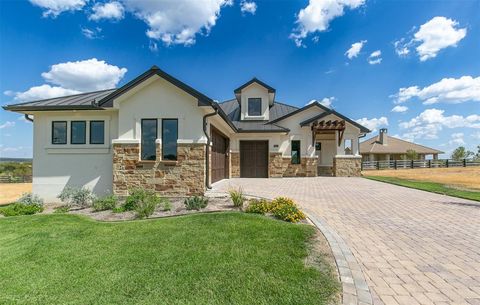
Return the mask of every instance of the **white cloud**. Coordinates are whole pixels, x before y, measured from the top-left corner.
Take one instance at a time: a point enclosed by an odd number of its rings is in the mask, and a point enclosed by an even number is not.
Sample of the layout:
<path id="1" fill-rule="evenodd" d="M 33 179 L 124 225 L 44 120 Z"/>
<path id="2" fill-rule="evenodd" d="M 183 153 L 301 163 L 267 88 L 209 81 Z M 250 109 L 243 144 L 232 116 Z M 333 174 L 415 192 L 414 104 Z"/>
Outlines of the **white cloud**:
<path id="1" fill-rule="evenodd" d="M 364 126 L 374 132 L 375 131 L 380 127 L 384 126 L 388 126 L 388 119 L 385 117 L 381 117 L 379 118 L 374 118 L 370 119 L 366 118 L 363 118 L 356 120 L 356 122 Z"/>
<path id="2" fill-rule="evenodd" d="M 248 1 L 242 0 L 240 4 L 241 8 L 241 12 L 244 13 L 249 13 L 253 15 L 255 14 L 257 8 L 257 4 L 256 3 L 252 1 Z"/>
<path id="3" fill-rule="evenodd" d="M 66 88 L 83 92 L 114 88 L 123 77 L 127 71 L 127 69 L 108 64 L 104 61 L 100 61 L 94 58 L 87 60 L 55 64 L 51 66 L 50 71 L 41 74 L 44 79 L 48 82 Z"/>
<path id="4" fill-rule="evenodd" d="M 350 59 L 351 59 L 358 56 L 367 40 L 363 40 L 352 44 L 350 48 L 345 53 L 346 56 Z"/>
<path id="5" fill-rule="evenodd" d="M 406 106 L 396 105 L 398 106 L 393 107 L 391 111 L 393 112 L 402 113 L 406 112 L 408 109 L 408 107 Z"/>
<path id="6" fill-rule="evenodd" d="M 95 39 L 102 38 L 102 36 L 100 34 L 102 30 L 101 28 L 97 27 L 93 29 L 83 28 L 81 29 L 82 33 L 86 38 L 91 39 Z"/>
<path id="7" fill-rule="evenodd" d="M 365 3 L 365 0 L 309 0 L 309 4 L 305 8 L 300 10 L 297 16 L 297 21 L 296 19 L 297 26 L 293 31 L 290 36 L 299 47 L 303 45 L 303 41 L 310 33 L 321 32 L 328 30 L 329 24 L 334 18 L 342 16 L 344 13 L 345 8 L 356 9 Z"/>
<path id="8" fill-rule="evenodd" d="M 52 66 L 48 72 L 42 73 L 42 77 L 48 82 L 57 86 L 53 86 L 46 84 L 32 87 L 26 91 L 13 93 L 14 100 L 18 102 L 51 98 L 68 95 L 77 94 L 83 92 L 114 88 L 123 77 L 127 69 L 108 64 L 104 61 L 99 61 L 95 58 L 86 60 L 73 62 L 60 63 Z M 12 91 L 6 93 L 12 94 Z"/>
<path id="9" fill-rule="evenodd" d="M 310 100 L 306 105 L 309 105 L 313 103 L 317 102 L 322 105 L 329 108 L 332 108 L 332 104 L 336 99 L 336 98 L 332 96 L 333 97 L 326 97 L 319 101 L 315 99 Z"/>
<path id="10" fill-rule="evenodd" d="M 452 133 L 451 136 L 451 140 L 449 142 L 450 145 L 455 145 L 459 146 L 461 145 L 465 145 L 464 137 L 464 133 Z"/>
<path id="11" fill-rule="evenodd" d="M 0 129 L 8 128 L 13 127 L 15 126 L 15 122 L 11 121 L 6 121 L 5 123 L 1 124 L 0 125 Z"/>
<path id="12" fill-rule="evenodd" d="M 479 132 L 473 133 L 472 132 L 471 137 L 475 139 L 480 140 L 480 130 Z"/>
<path id="13" fill-rule="evenodd" d="M 368 58 L 368 60 L 369 64 L 373 65 L 378 64 L 380 64 L 382 60 L 381 55 L 382 54 L 380 50 L 375 50 L 377 51 L 372 52 Z"/>
<path id="14" fill-rule="evenodd" d="M 420 61 L 425 61 L 432 58 L 435 58 L 440 51 L 448 47 L 456 47 L 459 41 L 460 41 L 465 37 L 467 32 L 466 28 L 458 28 L 458 21 L 441 16 L 437 16 L 420 26 L 419 30 L 415 33 L 411 39 L 402 38 L 394 43 L 396 52 L 400 56 L 407 56 L 410 52 L 410 48 L 415 47 L 416 52 L 420 59 Z"/>
<path id="15" fill-rule="evenodd" d="M 403 137 L 413 140 L 422 138 L 429 139 L 438 139 L 438 133 L 444 128 L 480 128 L 480 115 L 475 114 L 466 116 L 457 115 L 445 116 L 444 114 L 445 110 L 431 108 L 433 109 L 427 109 L 420 114 L 409 121 L 400 123 L 399 127 L 403 129 L 408 129 L 408 131 L 403 134 Z"/>
<path id="16" fill-rule="evenodd" d="M 232 4 L 232 2 L 227 0 L 214 0 L 192 1 L 187 0 L 165 1 L 135 0 L 122 0 L 126 10 L 134 13 L 136 17 L 144 21 L 149 27 L 146 33 L 149 38 L 161 41 L 167 45 L 176 44 L 190 45 L 195 43 L 195 37 L 197 33 L 201 33 L 208 34 L 210 30 L 215 24 L 220 15 L 221 8 Z"/>
<path id="17" fill-rule="evenodd" d="M 416 97 L 424 102 L 422 103 L 425 104 L 445 103 L 456 104 L 471 101 L 480 101 L 480 77 L 463 76 L 457 79 L 453 78 L 445 78 L 438 82 L 421 89 L 417 86 L 413 86 L 405 88 L 400 88 L 398 93 L 390 97 L 396 98 L 396 103 L 402 103 Z"/>
<path id="18" fill-rule="evenodd" d="M 30 0 L 31 3 L 44 9 L 43 14 L 44 17 L 50 17 L 48 16 L 56 17 L 63 12 L 70 11 L 81 10 L 86 4 L 89 0 Z"/>
<path id="19" fill-rule="evenodd" d="M 90 20 L 98 21 L 102 19 L 120 20 L 124 18 L 124 8 L 121 3 L 116 1 L 104 3 L 96 3 L 92 9 L 93 13 L 89 17 Z"/>

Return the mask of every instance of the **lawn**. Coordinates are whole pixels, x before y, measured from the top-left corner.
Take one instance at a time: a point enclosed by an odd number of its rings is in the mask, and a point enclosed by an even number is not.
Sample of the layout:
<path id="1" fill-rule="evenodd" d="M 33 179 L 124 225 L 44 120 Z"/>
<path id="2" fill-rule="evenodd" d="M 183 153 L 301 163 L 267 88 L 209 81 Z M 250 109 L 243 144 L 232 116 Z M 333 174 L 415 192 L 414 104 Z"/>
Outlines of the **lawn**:
<path id="1" fill-rule="evenodd" d="M 426 191 L 447 195 L 461 198 L 473 200 L 480 201 L 480 191 L 476 190 L 461 189 L 453 187 L 443 184 L 434 182 L 413 180 L 407 179 L 403 179 L 395 177 L 375 176 L 365 176 L 369 179 L 393 184 Z"/>
<path id="2" fill-rule="evenodd" d="M 322 256 L 316 259 L 322 263 L 317 266 L 309 266 L 305 263 L 307 255 L 311 254 L 309 242 L 314 232 L 312 227 L 305 225 L 295 225 L 255 215 L 232 212 L 204 214 L 140 221 L 108 223 L 95 221 L 75 215 L 42 215 L 15 217 L 0 219 L 0 304 L 224 304 L 328 304 L 338 290 L 338 284 Z"/>

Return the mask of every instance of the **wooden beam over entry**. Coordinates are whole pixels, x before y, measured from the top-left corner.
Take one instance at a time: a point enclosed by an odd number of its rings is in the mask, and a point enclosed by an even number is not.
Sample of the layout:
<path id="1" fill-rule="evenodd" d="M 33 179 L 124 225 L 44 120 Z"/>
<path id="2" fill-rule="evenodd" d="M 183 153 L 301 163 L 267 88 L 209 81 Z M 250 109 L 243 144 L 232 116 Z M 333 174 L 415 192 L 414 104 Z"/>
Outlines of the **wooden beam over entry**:
<path id="1" fill-rule="evenodd" d="M 332 120 L 324 121 L 326 120 L 322 120 L 320 121 L 315 121 L 313 122 L 311 127 L 312 131 L 312 144 L 315 140 L 317 132 L 318 133 L 323 133 L 327 131 L 332 131 L 339 132 L 339 136 L 338 145 L 339 147 L 342 141 L 345 129 L 345 120 Z"/>

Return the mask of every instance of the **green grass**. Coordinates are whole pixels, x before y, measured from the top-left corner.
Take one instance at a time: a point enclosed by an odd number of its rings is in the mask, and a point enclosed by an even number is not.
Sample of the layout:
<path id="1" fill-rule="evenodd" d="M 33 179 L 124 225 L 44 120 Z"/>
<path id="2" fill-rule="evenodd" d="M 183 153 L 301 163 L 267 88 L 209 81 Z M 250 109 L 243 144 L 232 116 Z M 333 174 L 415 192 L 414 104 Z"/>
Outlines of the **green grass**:
<path id="1" fill-rule="evenodd" d="M 431 182 L 418 181 L 414 180 L 402 179 L 393 177 L 373 176 L 368 176 L 365 178 L 377 181 L 385 182 L 406 187 L 427 191 L 442 194 L 471 200 L 480 201 L 480 191 L 474 191 L 464 190 L 453 188 L 443 184 Z"/>
<path id="2" fill-rule="evenodd" d="M 314 231 L 312 227 L 305 225 L 295 225 L 270 219 L 262 216 L 239 213 L 212 213 L 162 219 L 111 223 L 97 222 L 80 216 L 61 214 L 12 217 L 0 219 L 0 304 L 326 304 L 337 291 L 338 285 L 331 273 L 321 273 L 318 268 L 306 267 L 304 260 L 308 252 L 308 242 Z"/>

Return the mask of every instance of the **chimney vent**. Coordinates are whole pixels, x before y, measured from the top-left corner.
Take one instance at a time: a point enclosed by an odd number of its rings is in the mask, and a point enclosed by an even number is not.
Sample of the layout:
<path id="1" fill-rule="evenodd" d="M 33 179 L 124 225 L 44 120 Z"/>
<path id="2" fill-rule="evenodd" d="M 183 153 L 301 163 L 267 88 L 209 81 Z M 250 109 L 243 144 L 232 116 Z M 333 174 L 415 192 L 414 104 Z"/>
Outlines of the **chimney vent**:
<path id="1" fill-rule="evenodd" d="M 387 145 L 388 143 L 388 135 L 387 137 L 388 130 L 386 128 L 382 128 L 381 130 L 380 128 L 379 138 L 379 142 L 383 145 Z"/>

